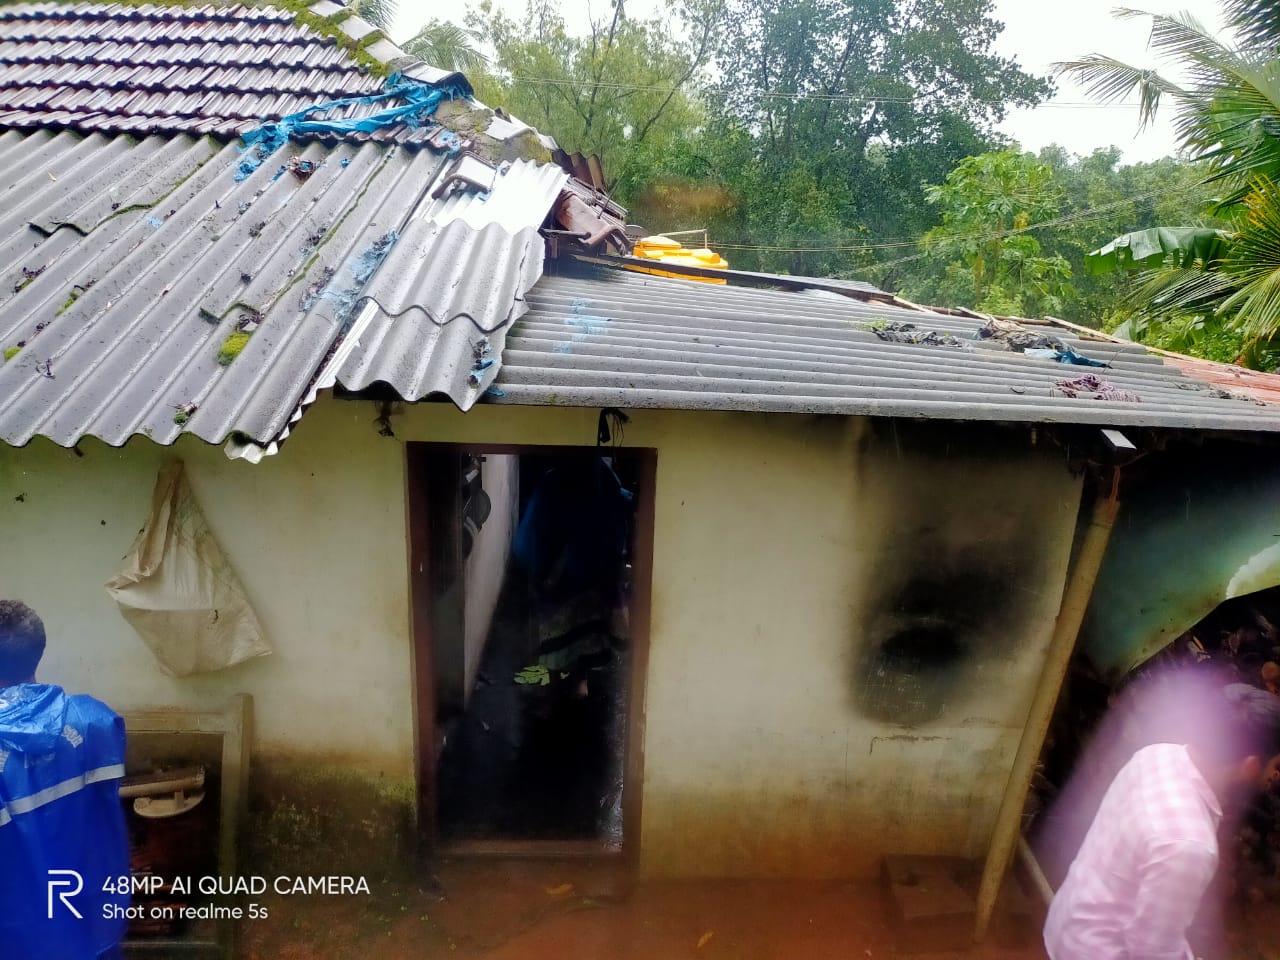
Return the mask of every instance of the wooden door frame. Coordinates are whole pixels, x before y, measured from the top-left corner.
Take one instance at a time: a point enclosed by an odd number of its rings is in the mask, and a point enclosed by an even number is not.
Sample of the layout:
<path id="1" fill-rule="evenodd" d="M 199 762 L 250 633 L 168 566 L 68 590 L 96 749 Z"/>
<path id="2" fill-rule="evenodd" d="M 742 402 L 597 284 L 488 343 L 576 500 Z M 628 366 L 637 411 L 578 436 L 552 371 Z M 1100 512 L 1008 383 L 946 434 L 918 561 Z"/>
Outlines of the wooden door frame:
<path id="1" fill-rule="evenodd" d="M 652 448 L 628 448 L 564 445 L 427 442 L 405 443 L 411 643 L 411 673 L 413 683 L 416 838 L 419 857 L 425 861 L 438 853 L 438 775 L 434 639 L 431 618 L 432 546 L 427 522 L 432 495 L 432 452 L 505 455 L 603 455 L 638 460 L 640 480 L 635 511 L 629 647 L 627 721 L 622 805 L 623 841 L 621 851 L 609 850 L 597 841 L 518 841 L 451 845 L 447 852 L 460 855 L 618 857 L 633 865 L 639 858 L 644 768 L 645 708 L 651 625 L 657 450 Z"/>

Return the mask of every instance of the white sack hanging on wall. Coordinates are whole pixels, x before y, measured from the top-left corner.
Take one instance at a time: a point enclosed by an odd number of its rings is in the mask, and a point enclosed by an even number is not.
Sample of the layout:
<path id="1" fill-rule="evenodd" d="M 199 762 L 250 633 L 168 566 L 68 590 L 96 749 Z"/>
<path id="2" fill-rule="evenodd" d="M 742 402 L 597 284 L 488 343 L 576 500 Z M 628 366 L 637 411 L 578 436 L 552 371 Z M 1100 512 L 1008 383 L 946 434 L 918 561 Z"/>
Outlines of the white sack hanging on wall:
<path id="1" fill-rule="evenodd" d="M 272 652 L 239 579 L 215 539 L 193 496 L 180 460 L 161 467 L 154 490 L 150 515 L 115 576 L 104 585 L 125 618 L 146 643 L 166 673 L 177 676 L 213 672 Z"/>

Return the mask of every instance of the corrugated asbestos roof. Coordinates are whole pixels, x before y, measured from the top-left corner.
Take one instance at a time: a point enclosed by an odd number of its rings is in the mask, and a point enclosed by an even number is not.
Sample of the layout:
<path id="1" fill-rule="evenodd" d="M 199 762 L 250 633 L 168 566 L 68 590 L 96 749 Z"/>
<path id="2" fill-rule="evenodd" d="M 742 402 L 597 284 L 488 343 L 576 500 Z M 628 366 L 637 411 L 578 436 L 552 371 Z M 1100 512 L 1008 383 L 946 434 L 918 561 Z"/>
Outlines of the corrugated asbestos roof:
<path id="1" fill-rule="evenodd" d="M 321 388 L 387 385 L 407 400 L 444 395 L 466 410 L 481 397 L 520 403 L 835 413 L 1280 431 L 1278 407 L 1235 397 L 1219 383 L 1271 399 L 1280 378 L 1241 377 L 1222 365 L 1153 357 L 1134 346 L 1070 340 L 1077 350 L 1112 362 L 1101 372 L 997 350 L 972 339 L 981 319 L 912 310 L 857 282 L 735 273 L 730 282 L 785 289 L 743 289 L 609 271 L 542 277 L 544 246 L 537 229 L 550 218 L 570 232 L 599 239 L 622 234 L 625 211 L 554 165 L 519 159 L 555 143 L 511 118 L 489 113 L 487 134 L 449 132 L 415 104 L 412 123 L 361 131 L 328 127 L 321 140 L 290 141 L 240 181 L 241 151 L 225 137 L 310 106 L 382 90 L 333 40 L 296 25 L 292 14 L 266 8 L 37 4 L 0 5 L 0 351 L 0 440 L 20 446 L 39 434 L 66 446 L 89 434 L 118 445 L 139 432 L 167 444 L 183 432 L 231 445 L 251 459 L 273 449 Z M 419 83 L 466 91 L 466 80 L 408 59 L 380 39 L 365 49 Z M 1139 401 L 1070 398 L 1057 381 L 1094 372 Z M 963 339 L 962 346 L 884 341 L 874 328 L 891 320 Z M 328 0 L 309 7 L 358 39 L 372 28 Z M 451 116 L 484 109 L 471 100 L 450 101 Z M 325 117 L 366 116 L 386 99 Z"/>
<path id="2" fill-rule="evenodd" d="M 493 176 L 489 190 L 483 194 L 470 191 L 454 191 L 434 202 L 426 216 L 434 222 L 442 224 L 459 219 L 477 229 L 496 223 L 513 234 L 527 227 L 540 225 L 558 198 L 568 179 L 568 174 L 553 164 L 538 164 L 524 160 L 519 160 L 500 169 L 501 173 Z"/>
<path id="3" fill-rule="evenodd" d="M 1230 398 L 1138 347 L 1089 341 L 1052 331 L 1080 353 L 1111 363 L 1108 370 L 1074 366 L 1003 350 L 974 338 L 983 321 L 837 297 L 729 287 L 608 270 L 544 277 L 528 296 L 529 312 L 508 332 L 503 368 L 490 395 L 496 402 L 537 404 L 854 414 L 970 420 L 1024 421 L 1280 432 L 1280 407 L 1246 397 Z M 1057 382 L 1091 374 L 1139 397 L 1139 402 L 1069 397 Z M 874 328 L 891 321 L 914 324 L 918 334 L 934 331 L 961 339 L 961 346 L 885 342 Z"/>
<path id="4" fill-rule="evenodd" d="M 445 393 L 466 410 L 492 382 L 499 369 L 508 325 L 526 311 L 525 295 L 543 273 L 544 242 L 537 231 L 529 226 L 514 237 L 495 223 L 478 230 L 458 219 L 444 226 L 420 219 L 410 224 L 366 293 L 378 306 L 354 333 L 358 346 L 339 369 L 338 379 L 347 389 L 362 390 L 377 382 L 389 384 L 401 398 L 416 399 L 432 394 Z"/>
<path id="5" fill-rule="evenodd" d="M 233 178 L 240 154 L 235 146 L 187 136 L 133 139 L 96 134 L 0 132 L 0 349 L 22 348 L 0 367 L 0 439 L 19 446 L 39 434 L 66 446 L 89 434 L 118 445 L 137 432 L 169 444 L 184 430 L 216 443 L 235 431 L 265 443 L 277 438 L 339 351 L 352 385 L 385 380 L 411 400 L 442 391 L 465 409 L 491 384 L 499 363 L 476 364 L 468 323 L 452 324 L 449 337 L 423 318 L 468 314 L 487 331 L 519 312 L 524 291 L 538 276 L 542 259 L 529 230 L 512 235 L 503 228 L 502 196 L 511 195 L 528 214 L 528 194 L 540 190 L 544 175 L 531 165 L 507 167 L 490 194 L 494 222 L 476 229 L 459 213 L 468 207 L 432 196 L 452 167 L 447 154 L 372 143 L 288 145 L 241 183 Z M 242 341 L 242 349 L 224 366 L 218 362 L 222 347 Z M 348 330 L 361 339 L 338 342 Z"/>
<path id="6" fill-rule="evenodd" d="M 185 431 L 246 450 L 246 439 L 273 449 L 319 389 L 387 384 L 408 400 L 443 393 L 465 410 L 487 390 L 499 370 L 505 327 L 525 310 L 524 294 L 542 273 L 543 247 L 538 231 L 572 181 L 561 168 L 520 158 L 551 150 L 555 142 L 467 97 L 466 78 L 431 68 L 378 36 L 360 48 L 402 75 L 390 88 L 314 24 L 367 42 L 374 28 L 331 0 L 309 5 L 310 20 L 272 7 L 25 3 L 0 5 L 0 351 L 0 439 L 19 445 L 40 434 L 68 446 L 87 434 L 118 445 L 137 432 L 167 444 Z M 326 123 L 273 128 L 249 154 L 226 139 L 300 111 Z M 370 121 L 370 114 L 404 105 L 391 120 Z M 578 211 L 580 223 L 597 230 L 599 214 Z"/>

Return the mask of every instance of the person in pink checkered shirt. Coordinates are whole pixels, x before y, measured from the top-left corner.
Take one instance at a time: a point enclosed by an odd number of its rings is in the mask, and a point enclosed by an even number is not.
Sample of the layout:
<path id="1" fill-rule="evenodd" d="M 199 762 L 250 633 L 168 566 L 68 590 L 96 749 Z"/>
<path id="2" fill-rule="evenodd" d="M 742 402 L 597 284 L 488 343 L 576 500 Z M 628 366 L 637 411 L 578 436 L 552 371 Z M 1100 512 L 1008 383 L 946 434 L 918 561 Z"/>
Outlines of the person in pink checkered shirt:
<path id="1" fill-rule="evenodd" d="M 1115 777 L 1051 906 L 1043 935 L 1050 960 L 1195 960 L 1187 933 L 1216 872 L 1219 860 L 1218 833 L 1225 811 L 1238 811 L 1257 790 L 1272 788 L 1280 746 L 1280 700 L 1265 691 L 1238 683 L 1191 698 L 1181 705 L 1185 743 L 1152 743 L 1137 751 Z"/>

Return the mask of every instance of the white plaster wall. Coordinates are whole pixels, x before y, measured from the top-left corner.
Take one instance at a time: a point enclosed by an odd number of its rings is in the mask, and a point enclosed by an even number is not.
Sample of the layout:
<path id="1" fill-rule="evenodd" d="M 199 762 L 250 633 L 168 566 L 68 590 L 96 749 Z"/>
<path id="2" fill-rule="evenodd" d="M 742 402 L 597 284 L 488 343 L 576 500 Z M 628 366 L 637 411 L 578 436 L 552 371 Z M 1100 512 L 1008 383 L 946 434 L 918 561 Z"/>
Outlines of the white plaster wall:
<path id="1" fill-rule="evenodd" d="M 648 702 L 644 850 L 647 868 L 658 873 L 765 876 L 871 874 L 885 853 L 977 855 L 989 837 L 1059 605 L 1080 489 L 1052 456 L 992 461 L 904 453 L 876 438 L 798 421 L 793 428 L 761 424 L 755 436 L 718 431 L 660 462 L 654 632 Z M 1013 624 L 1007 656 L 974 663 L 939 719 L 911 726 L 870 718 L 858 702 L 868 681 L 859 675 L 877 584 L 904 565 L 930 568 L 956 539 L 999 554 L 1013 533 L 1027 530 L 1041 553 L 1040 568 L 1010 573 L 1033 599 Z M 932 503 L 963 522 L 935 524 Z M 713 471 L 697 455 L 710 452 Z"/>
<path id="2" fill-rule="evenodd" d="M 977 854 L 989 836 L 1061 599 L 1081 487 L 1056 452 L 1031 447 L 1027 431 L 1014 431 L 1002 452 L 966 453 L 963 427 L 953 426 L 957 445 L 915 452 L 849 418 L 633 411 L 625 443 L 658 450 L 651 646 L 647 690 L 641 863 L 648 875 L 868 876 L 885 853 Z M 877 577 L 900 566 L 908 544 L 920 545 L 920 564 L 962 548 L 1004 556 L 1010 544 L 1035 550 L 1036 561 L 1006 574 L 1029 599 L 1019 604 L 1018 616 L 990 624 L 1015 635 L 1005 656 L 980 658 L 965 676 L 964 693 L 932 723 L 912 728 L 868 718 L 859 707 L 857 671 Z M 395 427 L 402 439 L 504 443 L 592 444 L 597 411 L 489 407 L 464 414 L 439 406 L 409 409 Z"/>
<path id="3" fill-rule="evenodd" d="M 905 451 L 859 419 L 633 411 L 625 443 L 658 449 L 654 575 L 643 794 L 642 866 L 650 875 L 849 876 L 868 874 L 885 852 L 975 853 L 989 834 L 1060 599 L 1079 491 L 1056 455 L 1017 445 L 988 460 L 939 447 L 935 454 Z M 40 442 L 22 450 L 0 449 L 0 594 L 24 597 L 42 611 L 53 638 L 44 675 L 122 705 L 218 704 L 232 691 L 247 690 L 257 697 L 259 746 L 353 757 L 406 773 L 412 769 L 412 723 L 402 441 L 593 445 L 597 410 L 482 407 L 464 415 L 447 405 L 413 405 L 391 419 L 398 441 L 377 437 L 371 405 L 324 400 L 311 409 L 280 455 L 256 467 L 226 461 L 220 449 L 181 444 L 198 500 L 252 597 L 278 654 L 215 676 L 184 681 L 162 677 L 100 588 L 143 520 L 161 450 L 141 441 L 120 452 L 86 441 L 84 459 Z M 1003 660 L 975 665 L 964 690 L 936 721 L 913 728 L 869 718 L 860 707 L 857 671 L 878 576 L 898 568 L 907 545 L 958 543 L 981 549 L 999 553 L 1009 539 L 1040 545 L 1034 572 L 1010 575 L 1032 598 L 1005 628 L 1018 634 Z M 932 500 L 953 506 L 938 523 L 902 505 Z M 977 519 L 947 530 L 947 514 Z"/>
<path id="4" fill-rule="evenodd" d="M 357 418 L 323 417 L 303 423 L 282 454 L 256 466 L 228 460 L 220 448 L 185 440 L 169 451 L 140 438 L 117 450 L 89 438 L 80 444 L 82 457 L 40 439 L 19 450 L 0 445 L 0 595 L 25 599 L 42 615 L 50 640 L 39 678 L 99 696 L 121 710 L 159 705 L 221 709 L 234 692 L 254 695 L 257 749 L 267 752 L 299 752 L 394 777 L 412 776 L 412 730 L 402 448 L 393 442 L 375 443 L 367 408 Z M 197 501 L 246 588 L 276 653 L 215 674 L 183 679 L 165 676 L 103 590 L 146 518 L 158 465 L 173 455 L 184 460 Z"/>

